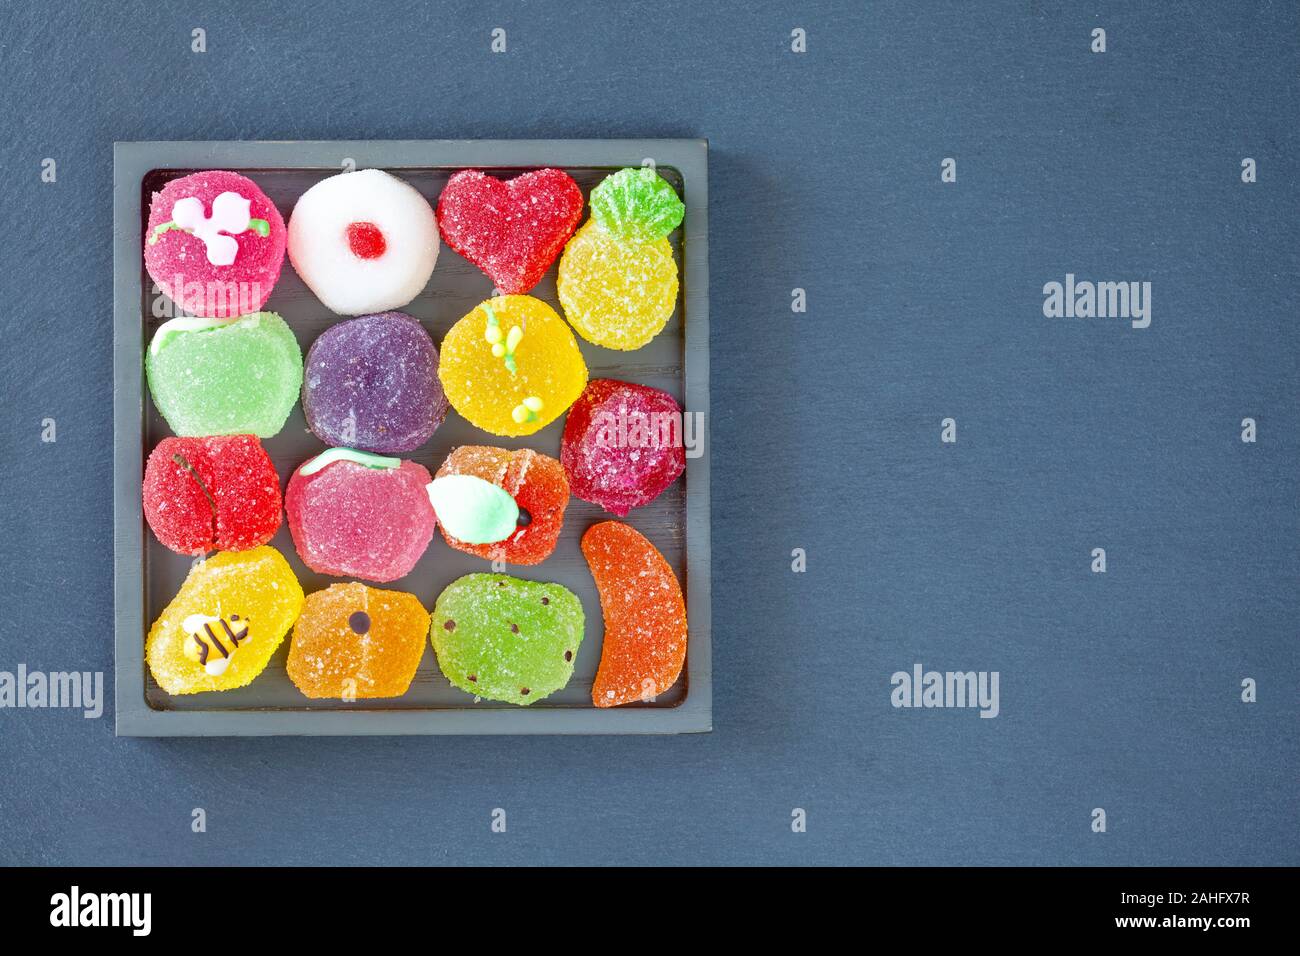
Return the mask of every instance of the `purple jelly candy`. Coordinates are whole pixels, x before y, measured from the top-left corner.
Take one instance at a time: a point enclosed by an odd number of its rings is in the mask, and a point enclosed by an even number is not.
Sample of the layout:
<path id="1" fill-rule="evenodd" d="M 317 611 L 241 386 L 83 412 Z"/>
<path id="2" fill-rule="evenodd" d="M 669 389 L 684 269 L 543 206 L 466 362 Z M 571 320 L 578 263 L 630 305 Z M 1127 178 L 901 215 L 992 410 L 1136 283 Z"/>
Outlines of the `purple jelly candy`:
<path id="1" fill-rule="evenodd" d="M 448 404 L 437 374 L 439 357 L 433 341 L 417 320 L 399 311 L 363 316 L 333 325 L 317 338 L 308 352 L 302 390 L 302 400 L 308 428 L 326 444 L 383 453 L 411 452 L 427 442 L 446 416 Z"/>

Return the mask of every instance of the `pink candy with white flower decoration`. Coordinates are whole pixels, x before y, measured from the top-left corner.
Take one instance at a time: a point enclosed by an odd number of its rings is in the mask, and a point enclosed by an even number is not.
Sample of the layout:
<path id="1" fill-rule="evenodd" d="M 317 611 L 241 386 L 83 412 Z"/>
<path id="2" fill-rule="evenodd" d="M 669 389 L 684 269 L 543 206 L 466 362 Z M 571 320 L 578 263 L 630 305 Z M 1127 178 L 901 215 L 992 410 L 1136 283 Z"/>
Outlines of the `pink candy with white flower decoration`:
<path id="1" fill-rule="evenodd" d="M 159 288 L 185 312 L 207 318 L 228 318 L 259 311 L 270 296 L 279 277 L 286 250 L 287 231 L 279 211 L 257 185 L 245 177 L 229 171 L 204 171 L 173 180 L 153 196 L 143 249 L 147 271 Z"/>

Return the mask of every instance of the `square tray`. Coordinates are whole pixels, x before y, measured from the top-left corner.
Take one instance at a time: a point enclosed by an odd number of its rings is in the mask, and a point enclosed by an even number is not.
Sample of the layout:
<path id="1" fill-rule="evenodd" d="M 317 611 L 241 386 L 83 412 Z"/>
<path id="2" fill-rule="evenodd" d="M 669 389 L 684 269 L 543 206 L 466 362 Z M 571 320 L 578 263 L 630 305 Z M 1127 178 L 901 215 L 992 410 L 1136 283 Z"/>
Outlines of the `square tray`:
<path id="1" fill-rule="evenodd" d="M 708 374 L 707 141 L 698 140 L 544 140 L 518 141 L 165 142 L 116 143 L 114 155 L 114 512 L 116 731 L 119 736 L 622 733 L 673 733 L 711 730 L 710 553 L 708 442 Z M 506 568 L 519 577 L 558 582 L 579 594 L 586 614 L 586 633 L 566 688 L 527 708 L 474 699 L 445 680 L 428 645 L 410 690 L 401 698 L 350 702 L 309 700 L 296 691 L 284 669 L 290 640 L 286 639 L 261 675 L 238 690 L 172 697 L 156 685 L 143 660 L 147 628 L 176 593 L 192 561 L 161 546 L 144 524 L 141 500 L 142 467 L 151 449 L 170 432 L 148 396 L 143 377 L 143 350 L 172 307 L 143 270 L 142 239 L 151 194 L 170 179 L 201 169 L 231 169 L 255 180 L 288 219 L 296 199 L 313 183 L 348 168 L 386 168 L 416 187 L 433 204 L 450 174 L 469 166 L 512 174 L 547 165 L 567 170 L 587 194 L 610 171 L 651 161 L 687 202 L 685 221 L 671 238 L 681 272 L 678 305 L 665 330 L 642 350 L 618 353 L 577 339 L 592 378 L 614 377 L 669 390 L 698 421 L 697 438 L 706 454 L 687 459 L 687 473 L 654 502 L 623 519 L 644 533 L 668 559 L 685 590 L 690 633 L 686 666 L 677 685 L 654 701 L 605 710 L 591 706 L 590 691 L 600 654 L 603 625 L 597 593 L 577 544 L 584 530 L 610 514 L 573 497 L 556 552 L 539 566 Z M 439 342 L 452 324 L 492 293 L 491 280 L 444 245 L 429 285 L 406 307 Z M 528 438 L 506 439 L 478 430 L 452 411 L 427 445 L 405 456 L 434 471 L 453 447 L 469 443 L 532 448 L 557 458 L 565 416 Z M 412 574 L 383 586 L 415 593 L 429 609 L 444 586 L 463 574 L 491 569 L 487 562 L 451 549 L 438 532 Z M 302 283 L 287 260 L 266 309 L 281 314 L 295 331 L 304 354 L 318 333 L 338 321 Z M 263 442 L 283 482 L 302 461 L 326 447 L 307 430 L 299 404 L 279 434 Z M 298 556 L 285 525 L 270 543 L 287 558 L 308 594 L 340 579 L 311 573 Z M 554 265 L 532 294 L 558 308 Z"/>

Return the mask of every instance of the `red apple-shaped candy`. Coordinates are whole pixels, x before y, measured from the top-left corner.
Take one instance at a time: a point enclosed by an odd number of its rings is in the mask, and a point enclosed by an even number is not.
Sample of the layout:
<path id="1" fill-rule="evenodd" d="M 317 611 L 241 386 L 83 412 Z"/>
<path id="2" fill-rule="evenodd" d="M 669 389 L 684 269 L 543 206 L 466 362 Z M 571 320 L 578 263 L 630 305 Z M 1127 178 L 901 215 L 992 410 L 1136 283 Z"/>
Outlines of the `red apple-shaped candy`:
<path id="1" fill-rule="evenodd" d="M 173 551 L 185 554 L 202 554 L 213 550 L 242 551 L 268 543 L 281 525 L 281 496 L 278 476 L 258 437 L 250 435 L 203 437 L 169 437 L 160 442 L 148 459 L 143 486 L 143 504 L 146 520 L 160 542 Z"/>

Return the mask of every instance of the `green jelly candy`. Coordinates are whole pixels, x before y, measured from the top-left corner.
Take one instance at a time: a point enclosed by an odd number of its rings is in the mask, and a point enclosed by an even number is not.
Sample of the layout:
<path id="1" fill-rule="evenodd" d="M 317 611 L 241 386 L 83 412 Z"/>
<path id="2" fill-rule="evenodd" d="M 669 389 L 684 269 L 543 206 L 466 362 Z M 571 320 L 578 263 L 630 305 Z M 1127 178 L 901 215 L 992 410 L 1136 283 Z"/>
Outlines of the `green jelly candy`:
<path id="1" fill-rule="evenodd" d="M 584 631 L 584 612 L 578 596 L 559 584 L 529 581 L 502 574 L 481 573 L 464 576 L 450 584 L 438 597 L 432 616 L 431 637 L 441 671 L 453 685 L 482 698 L 528 705 L 564 687 L 570 679 Z"/>
<path id="2" fill-rule="evenodd" d="M 590 193 L 591 216 L 602 229 L 620 240 L 642 244 L 666 238 L 683 220 L 685 207 L 673 188 L 650 167 L 628 167 L 610 175 Z"/>
<path id="3" fill-rule="evenodd" d="M 296 402 L 302 382 L 302 353 L 291 330 L 280 316 L 268 311 L 231 319 L 177 318 L 164 323 L 155 333 L 146 356 L 147 377 L 154 401 L 174 433 L 180 436 L 203 436 L 251 434 L 267 439 L 279 432 Z"/>

